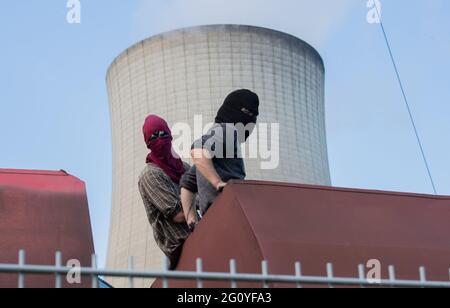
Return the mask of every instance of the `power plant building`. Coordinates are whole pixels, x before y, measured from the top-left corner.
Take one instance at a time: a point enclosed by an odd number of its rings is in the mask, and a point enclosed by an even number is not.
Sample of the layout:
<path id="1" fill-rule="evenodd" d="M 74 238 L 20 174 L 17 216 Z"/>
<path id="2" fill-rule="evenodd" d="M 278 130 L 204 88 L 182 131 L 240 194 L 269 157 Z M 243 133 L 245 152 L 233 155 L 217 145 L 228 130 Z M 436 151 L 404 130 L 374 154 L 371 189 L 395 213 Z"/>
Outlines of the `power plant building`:
<path id="1" fill-rule="evenodd" d="M 261 168 L 261 162 L 268 158 L 245 159 L 248 179 L 307 184 L 331 185 L 326 140 L 324 90 L 325 71 L 323 60 L 316 50 L 305 42 L 289 34 L 258 27 L 234 25 L 211 25 L 177 30 L 152 37 L 136 44 L 125 51 L 115 59 L 108 71 L 107 80 L 111 117 L 113 145 L 113 201 L 107 264 L 108 268 L 121 269 L 127 268 L 129 256 L 134 256 L 135 269 L 158 270 L 163 267 L 163 256 L 153 239 L 153 232 L 148 221 L 137 185 L 139 176 L 145 166 L 145 159 L 148 152 L 142 137 L 142 124 L 147 114 L 156 114 L 166 119 L 170 125 L 181 123 L 194 127 L 194 117 L 202 116 L 204 125 L 213 121 L 219 107 L 230 92 L 237 89 L 247 88 L 258 94 L 261 102 L 258 123 L 268 123 L 269 131 L 272 123 L 279 124 L 279 134 L 268 138 L 279 144 L 278 168 L 266 170 Z M 127 280 L 111 279 L 111 283 L 116 287 L 126 286 Z M 140 281 L 141 286 L 149 287 L 148 281 Z"/>

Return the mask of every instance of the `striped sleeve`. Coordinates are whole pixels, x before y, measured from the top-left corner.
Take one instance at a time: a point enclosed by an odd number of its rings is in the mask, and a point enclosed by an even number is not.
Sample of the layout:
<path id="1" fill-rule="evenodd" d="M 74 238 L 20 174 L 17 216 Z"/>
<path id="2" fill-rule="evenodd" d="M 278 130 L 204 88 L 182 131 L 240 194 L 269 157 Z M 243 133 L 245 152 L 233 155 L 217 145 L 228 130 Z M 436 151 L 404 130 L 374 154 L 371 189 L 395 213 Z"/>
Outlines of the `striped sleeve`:
<path id="1" fill-rule="evenodd" d="M 152 205 L 167 218 L 172 218 L 182 210 L 179 193 L 170 179 L 161 172 L 150 167 L 141 177 L 139 181 L 139 188 L 142 198 Z"/>

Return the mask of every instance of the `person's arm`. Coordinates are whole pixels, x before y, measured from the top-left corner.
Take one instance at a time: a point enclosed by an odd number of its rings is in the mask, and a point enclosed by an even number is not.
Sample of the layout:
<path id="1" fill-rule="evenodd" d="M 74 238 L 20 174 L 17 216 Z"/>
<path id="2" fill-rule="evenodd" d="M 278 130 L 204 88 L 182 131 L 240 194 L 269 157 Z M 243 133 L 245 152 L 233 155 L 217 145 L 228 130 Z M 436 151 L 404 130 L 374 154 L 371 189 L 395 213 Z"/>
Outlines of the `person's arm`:
<path id="1" fill-rule="evenodd" d="M 188 190 L 182 187 L 181 192 L 181 200 L 183 208 L 184 216 L 185 220 L 190 227 L 195 226 L 197 223 L 197 217 L 195 203 L 194 205 L 195 199 L 195 194 Z"/>
<path id="2" fill-rule="evenodd" d="M 221 191 L 227 185 L 222 180 L 215 169 L 212 161 L 211 156 L 209 151 L 205 149 L 192 149 L 191 154 L 194 164 L 199 172 L 209 181 L 212 186 L 216 188 L 216 190 Z"/>
<path id="3" fill-rule="evenodd" d="M 185 222 L 184 215 L 182 209 L 180 198 L 177 192 L 173 190 L 169 179 L 161 173 L 154 170 L 150 170 L 143 175 L 139 181 L 139 188 L 141 195 L 145 202 L 152 205 L 162 213 L 166 219 L 169 219 L 176 223 L 181 223 Z"/>
<path id="4" fill-rule="evenodd" d="M 195 166 L 186 168 L 186 172 L 182 177 L 180 182 L 181 190 L 181 200 L 184 214 L 186 222 L 192 229 L 197 223 L 197 217 L 195 200 L 198 190 L 197 183 L 197 179 L 196 175 L 197 171 Z"/>

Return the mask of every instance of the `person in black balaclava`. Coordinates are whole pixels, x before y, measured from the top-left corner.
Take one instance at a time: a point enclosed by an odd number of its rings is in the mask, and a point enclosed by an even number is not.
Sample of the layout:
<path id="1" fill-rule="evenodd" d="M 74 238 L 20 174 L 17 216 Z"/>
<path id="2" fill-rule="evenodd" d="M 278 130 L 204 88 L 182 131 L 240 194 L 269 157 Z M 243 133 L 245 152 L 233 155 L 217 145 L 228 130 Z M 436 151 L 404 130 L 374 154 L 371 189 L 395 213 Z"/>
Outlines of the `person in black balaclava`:
<path id="1" fill-rule="evenodd" d="M 234 123 L 232 124 L 242 123 L 245 125 L 252 123 L 256 123 L 259 112 L 259 100 L 258 96 L 254 93 L 248 90 L 238 90 L 228 95 L 223 104 L 218 111 L 215 121 L 217 123 Z"/>
<path id="2" fill-rule="evenodd" d="M 197 222 L 196 207 L 194 203 L 196 193 L 198 193 L 197 201 L 200 212 L 204 215 L 219 194 L 225 187 L 227 182 L 234 179 L 239 180 L 244 180 L 246 176 L 244 162 L 241 152 L 241 143 L 245 142 L 251 134 L 256 124 L 259 113 L 259 100 L 258 95 L 249 90 L 238 90 L 228 95 L 218 112 L 213 127 L 200 139 L 193 143 L 191 155 L 195 165 L 181 179 L 181 195 L 182 203 L 187 222 L 193 229 Z"/>
<path id="3" fill-rule="evenodd" d="M 215 123 L 220 124 L 234 124 L 238 132 L 241 143 L 245 142 L 251 134 L 256 123 L 259 112 L 259 99 L 256 94 L 248 90 L 238 90 L 228 95 L 223 104 L 219 110 L 215 119 Z M 240 137 L 246 137 L 243 139 Z"/>

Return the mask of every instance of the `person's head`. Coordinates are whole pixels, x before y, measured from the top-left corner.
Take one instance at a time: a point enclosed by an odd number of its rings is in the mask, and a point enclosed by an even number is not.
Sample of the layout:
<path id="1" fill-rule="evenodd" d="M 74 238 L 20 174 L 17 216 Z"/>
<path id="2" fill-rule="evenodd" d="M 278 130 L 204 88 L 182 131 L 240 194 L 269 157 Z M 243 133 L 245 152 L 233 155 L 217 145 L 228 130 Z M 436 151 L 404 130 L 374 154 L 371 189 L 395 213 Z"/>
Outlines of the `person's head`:
<path id="1" fill-rule="evenodd" d="M 150 150 L 157 156 L 163 155 L 167 155 L 171 151 L 172 147 L 172 140 L 173 140 L 170 128 L 165 120 L 155 115 L 149 115 L 146 119 L 143 128 L 144 140 L 147 147 Z"/>
<path id="2" fill-rule="evenodd" d="M 223 104 L 219 110 L 216 117 L 215 122 L 221 124 L 221 123 L 234 124 L 238 129 L 240 134 L 245 139 L 240 141 L 243 142 L 251 135 L 256 124 L 259 113 L 259 99 L 258 95 L 249 90 L 244 89 L 233 92 L 227 96 Z M 245 131 L 241 132 L 244 128 Z"/>
<path id="3" fill-rule="evenodd" d="M 173 139 L 170 128 L 165 120 L 155 115 L 151 115 L 147 117 L 143 126 L 143 131 L 145 143 L 150 151 L 147 157 L 147 163 L 152 163 L 160 167 L 175 183 L 179 183 L 180 179 L 184 172 L 184 165 L 182 161 L 172 149 L 172 141 Z"/>
<path id="4" fill-rule="evenodd" d="M 242 90 L 238 90 L 231 93 L 227 96 L 223 104 L 220 108 L 217 114 L 215 121 L 217 123 L 229 123 L 236 124 L 241 123 L 245 126 L 251 123 L 256 124 L 259 113 L 259 99 L 258 95 L 249 90 L 243 89 Z"/>

